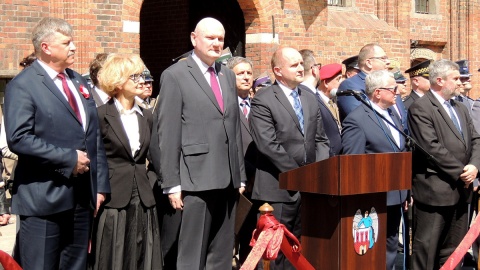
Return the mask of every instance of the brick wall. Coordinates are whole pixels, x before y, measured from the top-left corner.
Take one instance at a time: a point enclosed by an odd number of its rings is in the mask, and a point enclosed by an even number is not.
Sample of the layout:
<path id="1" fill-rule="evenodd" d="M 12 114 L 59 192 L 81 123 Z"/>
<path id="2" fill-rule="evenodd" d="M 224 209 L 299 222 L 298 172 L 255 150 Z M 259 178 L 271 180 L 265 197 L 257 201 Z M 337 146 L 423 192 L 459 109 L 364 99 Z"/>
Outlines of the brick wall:
<path id="1" fill-rule="evenodd" d="M 329 7 L 326 0 L 237 0 L 245 21 L 246 43 L 244 47 L 245 55 L 254 61 L 256 75 L 270 70 L 270 59 L 273 52 L 279 45 L 292 46 L 298 49 L 309 48 L 315 52 L 319 61 L 324 64 L 339 62 L 348 57 L 356 54 L 365 43 L 377 42 L 385 49 L 389 57 L 398 61 L 402 70 L 409 67 L 411 59 L 410 40 L 417 40 L 420 48 L 430 49 L 438 58 L 469 59 L 471 72 L 475 75 L 480 64 L 479 27 L 480 2 L 473 0 L 438 0 L 435 14 L 416 14 L 411 1 L 389 0 L 348 0 L 349 7 Z M 156 80 L 173 58 L 190 49 L 189 32 L 200 16 L 204 15 L 206 10 L 198 11 L 198 5 L 209 7 L 221 6 L 228 1 L 214 0 L 205 0 L 200 3 L 192 0 L 41 0 L 3 0 L 0 5 L 3 12 L 0 16 L 0 76 L 10 77 L 18 73 L 18 62 L 33 50 L 30 39 L 30 33 L 33 26 L 44 14 L 64 18 L 74 26 L 74 39 L 77 46 L 77 59 L 74 68 L 81 72 L 86 72 L 90 61 L 99 52 L 140 53 Z M 480 85 L 479 76 L 473 76 L 473 85 Z M 470 96 L 479 97 L 480 93 L 475 89 Z M 228 15 L 215 14 L 223 19 L 228 19 Z M 130 31 L 124 31 L 124 26 L 130 26 Z M 139 33 L 133 30 L 140 24 Z"/>

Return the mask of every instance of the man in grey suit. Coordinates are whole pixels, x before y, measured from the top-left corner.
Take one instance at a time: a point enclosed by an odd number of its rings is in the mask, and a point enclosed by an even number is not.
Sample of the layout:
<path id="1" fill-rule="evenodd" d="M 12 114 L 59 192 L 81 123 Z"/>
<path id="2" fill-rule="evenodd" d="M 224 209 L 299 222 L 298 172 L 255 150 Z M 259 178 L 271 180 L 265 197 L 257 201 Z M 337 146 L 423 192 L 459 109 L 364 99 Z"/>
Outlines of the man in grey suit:
<path id="1" fill-rule="evenodd" d="M 413 185 L 414 209 L 413 254 L 412 258 L 414 269 L 438 269 L 444 264 L 466 234 L 468 226 L 467 204 L 471 201 L 472 191 L 472 183 L 477 175 L 480 164 L 480 137 L 474 128 L 470 117 L 467 108 L 451 98 L 460 94 L 461 81 L 458 65 L 448 60 L 439 60 L 431 64 L 429 68 L 429 76 L 431 88 L 425 95 L 417 100 L 410 106 L 408 116 L 408 123 L 412 135 L 419 145 L 433 156 L 436 160 L 428 159 L 418 150 L 414 152 L 413 161 Z"/>
<path id="2" fill-rule="evenodd" d="M 105 152 L 99 130 L 97 112 L 95 103 L 89 92 L 87 83 L 80 74 L 68 68 L 73 64 L 76 48 L 72 39 L 72 28 L 66 21 L 56 18 L 43 18 L 34 28 L 32 38 L 37 60 L 17 76 L 7 85 L 5 100 L 6 132 L 9 149 L 18 155 L 18 162 L 15 172 L 12 212 L 20 216 L 21 224 L 17 237 L 19 248 L 19 261 L 24 269 L 86 269 L 88 242 L 93 214 L 105 199 L 105 194 L 110 192 Z"/>
<path id="3" fill-rule="evenodd" d="M 318 103 L 314 95 L 297 87 L 304 79 L 303 59 L 299 52 L 292 48 L 284 47 L 277 50 L 272 57 L 271 66 L 276 79 L 275 84 L 258 92 L 253 100 L 249 120 L 252 134 L 258 150 L 257 167 L 252 199 L 270 203 L 274 209 L 273 214 L 278 221 L 299 238 L 301 234 L 300 221 L 300 196 L 299 192 L 283 190 L 279 188 L 279 174 L 319 160 L 329 158 L 329 142 L 326 136 Z M 295 269 L 280 253 L 278 258 L 270 264 L 272 269 Z"/>
<path id="4" fill-rule="evenodd" d="M 161 87 L 156 110 L 159 154 L 159 163 L 163 192 L 167 194 L 171 205 L 174 209 L 183 211 L 179 235 L 177 263 L 177 269 L 231 269 L 231 256 L 234 243 L 234 226 L 236 202 L 239 191 L 243 193 L 245 177 L 239 112 L 235 84 L 235 74 L 230 70 L 214 61 L 220 57 L 223 49 L 225 30 L 220 22 L 212 18 L 204 18 L 197 24 L 195 31 L 191 33 L 191 39 L 194 49 L 192 55 L 166 69 L 161 76 Z"/>

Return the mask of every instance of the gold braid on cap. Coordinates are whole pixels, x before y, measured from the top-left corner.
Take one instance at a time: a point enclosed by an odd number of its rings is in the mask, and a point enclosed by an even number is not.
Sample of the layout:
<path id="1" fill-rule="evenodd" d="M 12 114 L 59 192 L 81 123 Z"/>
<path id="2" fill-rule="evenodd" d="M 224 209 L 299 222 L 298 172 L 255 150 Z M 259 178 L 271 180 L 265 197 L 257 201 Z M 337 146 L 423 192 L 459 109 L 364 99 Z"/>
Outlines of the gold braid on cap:
<path id="1" fill-rule="evenodd" d="M 426 68 L 422 68 L 417 70 L 410 73 L 410 76 L 420 76 L 429 77 L 428 68 L 429 67 L 424 67 Z"/>

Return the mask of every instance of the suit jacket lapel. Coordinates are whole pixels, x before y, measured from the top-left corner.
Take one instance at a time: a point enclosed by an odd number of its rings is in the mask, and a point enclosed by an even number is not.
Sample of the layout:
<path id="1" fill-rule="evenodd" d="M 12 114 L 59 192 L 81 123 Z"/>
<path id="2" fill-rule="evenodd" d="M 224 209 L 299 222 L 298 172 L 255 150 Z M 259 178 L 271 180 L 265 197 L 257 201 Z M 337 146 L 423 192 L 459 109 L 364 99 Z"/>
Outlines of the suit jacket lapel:
<path id="1" fill-rule="evenodd" d="M 369 109 L 369 108 L 362 104 L 363 105 L 365 110 L 371 120 L 372 121 L 383 130 L 384 130 L 391 142 L 395 145 L 397 149 L 400 149 L 395 140 L 388 125 L 381 117 L 375 114 L 379 112 L 375 112 Z M 395 116 L 390 116 L 393 118 L 395 118 Z M 395 123 L 396 125 L 398 124 L 396 123 Z"/>
<path id="2" fill-rule="evenodd" d="M 249 124 L 247 119 L 243 113 L 242 109 L 239 108 L 240 114 L 240 119 L 242 124 L 251 135 Z"/>
<path id="3" fill-rule="evenodd" d="M 75 87 L 75 89 L 71 89 L 72 91 L 76 91 L 78 94 L 82 103 L 85 113 L 85 118 L 87 118 L 82 121 L 85 121 L 85 127 L 87 128 L 89 123 L 89 119 L 86 108 L 88 105 L 86 104 L 86 100 L 83 96 L 83 94 L 79 91 L 80 87 L 80 83 L 79 80 L 72 71 L 73 70 L 67 69 L 66 70 L 66 71 L 71 80 Z M 84 85 L 83 85 L 83 87 L 88 87 Z M 81 105 L 79 104 L 78 104 L 79 106 Z"/>
<path id="4" fill-rule="evenodd" d="M 206 80 L 200 69 L 195 61 L 193 60 L 192 56 L 190 56 L 185 60 L 189 69 L 189 71 L 198 84 L 205 93 L 209 98 L 213 104 L 218 110 L 221 114 L 221 110 L 216 99 L 214 94 L 210 86 Z"/>
<path id="5" fill-rule="evenodd" d="M 144 144 L 147 134 L 147 124 L 145 120 L 144 122 L 143 116 L 139 113 L 137 112 L 136 114 L 137 116 L 139 128 L 139 138 L 140 142 L 139 151 L 137 151 L 134 157 L 136 159 L 144 146 Z"/>
<path id="6" fill-rule="evenodd" d="M 445 110 L 443 106 L 431 92 L 429 92 L 433 90 L 431 90 L 426 93 L 426 95 L 430 100 L 432 104 L 437 110 L 444 120 L 447 125 L 459 140 L 460 140 L 465 144 L 464 140 L 462 136 L 457 129 L 453 123 L 453 122 L 449 115 Z M 461 123 L 462 127 L 464 126 Z M 457 115 L 459 114 L 458 112 Z"/>
<path id="7" fill-rule="evenodd" d="M 128 154 L 128 156 L 132 157 L 131 149 L 128 138 L 120 118 L 120 115 L 114 103 L 113 97 L 106 105 L 107 106 L 106 111 L 105 119 L 107 123 L 111 126 L 112 130 L 115 134 L 123 146 L 125 150 Z"/>
<path id="8" fill-rule="evenodd" d="M 304 121 L 304 131 L 305 135 L 307 133 L 307 129 L 309 128 L 307 119 L 310 119 L 310 111 L 308 105 L 308 99 L 310 98 L 307 93 L 301 93 L 303 92 L 302 89 L 298 88 L 299 95 L 301 104 L 302 106 Z"/>
<path id="9" fill-rule="evenodd" d="M 230 89 L 231 85 L 229 85 L 229 82 L 226 75 L 222 73 L 222 65 L 219 63 L 215 63 L 215 65 L 220 85 L 220 86 L 222 90 L 222 96 L 224 104 L 224 112 L 222 113 L 226 114 L 228 106 L 226 106 L 226 105 L 231 97 L 231 93 L 228 90 Z M 232 98 L 236 98 L 237 96 L 236 95 Z M 217 104 L 216 100 L 215 98 L 215 103 Z"/>
<path id="10" fill-rule="evenodd" d="M 399 130 L 403 130 L 403 126 L 399 118 L 395 112 L 394 109 L 389 109 L 391 118 L 392 118 L 393 122 L 395 125 Z M 400 140 L 399 150 L 404 149 L 405 139 L 402 134 L 401 135 L 399 131 L 399 142 Z M 392 136 L 393 138 L 393 135 Z"/>
<path id="11" fill-rule="evenodd" d="M 66 99 L 64 95 L 60 92 L 62 90 L 60 90 L 49 76 L 47 72 L 43 69 L 37 61 L 35 61 L 32 65 L 36 70 L 38 75 L 43 77 L 43 84 L 51 91 L 54 96 L 56 96 L 63 105 L 77 121 L 79 123 L 75 113 Z"/>
<path id="12" fill-rule="evenodd" d="M 278 84 L 274 84 L 272 88 L 278 100 L 287 111 L 290 115 L 292 119 L 296 125 L 299 131 L 301 132 L 300 124 L 291 104 Z"/>

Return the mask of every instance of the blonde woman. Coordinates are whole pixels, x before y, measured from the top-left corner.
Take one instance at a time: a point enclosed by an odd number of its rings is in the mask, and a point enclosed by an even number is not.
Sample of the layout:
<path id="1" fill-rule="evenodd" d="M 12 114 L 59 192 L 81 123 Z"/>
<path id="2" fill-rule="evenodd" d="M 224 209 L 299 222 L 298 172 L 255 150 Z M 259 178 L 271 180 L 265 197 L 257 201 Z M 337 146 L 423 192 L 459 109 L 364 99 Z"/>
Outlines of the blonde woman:
<path id="1" fill-rule="evenodd" d="M 99 123 L 108 161 L 111 190 L 111 194 L 96 218 L 95 240 L 93 244 L 95 257 L 92 269 L 162 269 L 160 238 L 154 195 L 148 180 L 145 164 L 149 145 L 152 123 L 152 113 L 139 107 L 135 102 L 135 96 L 143 93 L 144 77 L 143 72 L 144 64 L 138 55 L 128 55 L 110 54 L 106 60 L 98 75 L 101 89 L 107 93 L 111 98 L 108 102 L 98 108 Z"/>

